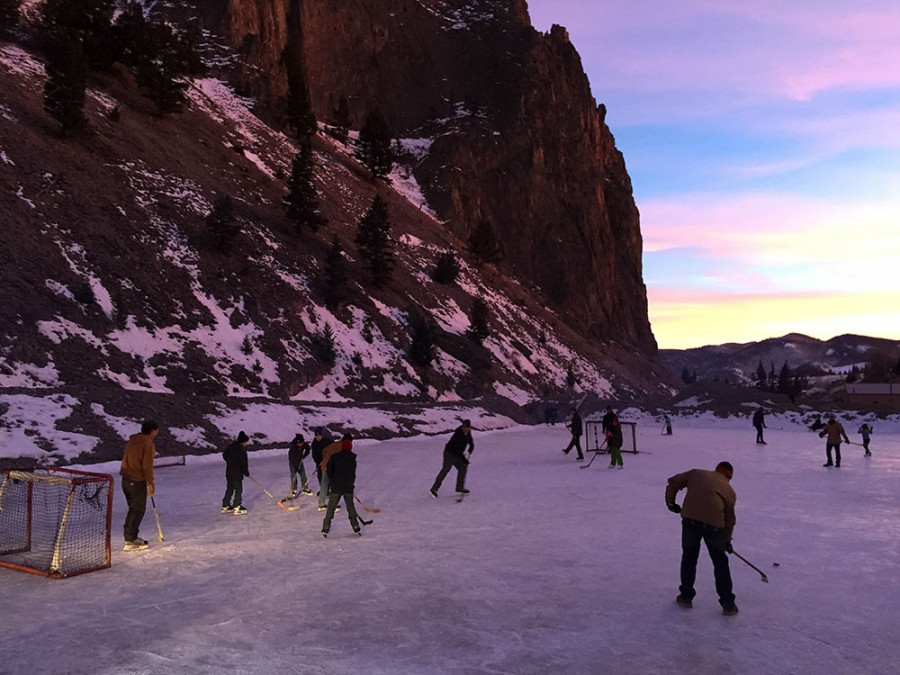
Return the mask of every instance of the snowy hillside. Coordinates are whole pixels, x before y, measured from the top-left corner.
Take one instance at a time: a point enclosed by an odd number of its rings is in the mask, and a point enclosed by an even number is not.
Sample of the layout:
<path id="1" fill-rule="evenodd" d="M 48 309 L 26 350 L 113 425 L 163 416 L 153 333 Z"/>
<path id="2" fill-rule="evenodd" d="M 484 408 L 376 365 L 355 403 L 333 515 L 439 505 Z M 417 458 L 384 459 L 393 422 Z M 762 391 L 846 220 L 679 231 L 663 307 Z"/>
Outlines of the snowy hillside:
<path id="1" fill-rule="evenodd" d="M 244 482 L 248 516 L 219 515 L 224 470 L 220 457 L 189 458 L 187 466 L 158 469 L 156 498 L 166 542 L 156 542 L 152 513 L 145 518 L 141 533 L 152 542 L 148 552 L 119 551 L 124 510 L 120 490 L 115 489 L 113 568 L 59 582 L 1 569 L 7 623 L 0 640 L 4 672 L 143 673 L 297 672 L 327 674 L 550 673 L 819 674 L 895 673 L 900 651 L 897 537 L 900 419 L 877 423 L 871 460 L 849 445 L 841 469 L 824 469 L 822 439 L 787 421 L 773 418 L 767 446 L 757 446 L 746 420 L 676 419 L 673 437 L 660 436 L 658 420 L 629 410 L 622 417 L 638 421 L 638 455 L 626 455 L 624 471 L 607 470 L 603 455 L 586 470 L 559 451 L 568 438 L 562 426 L 476 431 L 468 498 L 458 505 L 452 497 L 452 473 L 436 501 L 427 496 L 446 437 L 356 443 L 360 466 L 356 493 L 368 508 L 380 508 L 360 539 L 352 535 L 345 514 L 337 514 L 327 541 L 320 536 L 322 516 L 307 496 L 298 512 L 284 513 L 250 482 Z M 666 477 L 692 467 L 710 468 L 724 458 L 734 463 L 738 502 L 734 549 L 766 573 L 770 583 L 734 556 L 730 561 L 740 615 L 724 618 L 717 603 L 709 558 L 701 552 L 693 610 L 676 606 L 680 549 L 680 520 L 663 506 Z M 278 495 L 288 488 L 288 467 L 283 451 L 251 455 L 250 473 Z M 858 442 L 853 419 L 845 420 L 851 439 Z"/>

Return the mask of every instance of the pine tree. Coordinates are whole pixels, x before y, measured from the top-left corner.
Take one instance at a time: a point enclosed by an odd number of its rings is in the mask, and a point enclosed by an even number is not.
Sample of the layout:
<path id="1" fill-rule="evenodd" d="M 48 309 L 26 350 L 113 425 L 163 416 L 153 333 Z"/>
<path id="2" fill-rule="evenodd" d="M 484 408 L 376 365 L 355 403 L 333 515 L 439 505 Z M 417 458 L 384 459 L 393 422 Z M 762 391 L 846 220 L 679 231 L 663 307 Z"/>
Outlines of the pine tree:
<path id="1" fill-rule="evenodd" d="M 778 393 L 787 394 L 791 393 L 792 372 L 786 361 L 785 361 L 778 374 L 777 385 L 776 389 Z"/>
<path id="2" fill-rule="evenodd" d="M 352 123 L 347 97 L 341 94 L 337 106 L 333 112 L 333 126 L 329 129 L 329 133 L 336 139 L 342 143 L 346 142 L 348 137 L 349 129 Z"/>
<path id="3" fill-rule="evenodd" d="M 415 320 L 411 321 L 411 342 L 408 353 L 410 359 L 414 364 L 425 367 L 430 366 L 434 358 L 434 345 L 433 328 L 430 321 L 427 316 L 422 315 Z"/>
<path id="4" fill-rule="evenodd" d="M 489 221 L 482 219 L 474 229 L 470 235 L 468 243 L 470 252 L 473 254 L 477 264 L 496 262 L 500 260 L 500 248 L 493 227 Z"/>
<path id="5" fill-rule="evenodd" d="M 391 280 L 395 263 L 393 251 L 394 244 L 390 235 L 391 224 L 389 220 L 387 205 L 380 195 L 376 195 L 368 211 L 360 221 L 355 241 L 361 257 L 368 262 L 372 282 L 376 287 L 380 287 Z"/>
<path id="6" fill-rule="evenodd" d="M 575 375 L 574 370 L 571 364 L 567 366 L 566 383 L 569 388 L 573 388 L 577 383 L 577 379 Z"/>
<path id="7" fill-rule="evenodd" d="M 431 277 L 436 283 L 445 284 L 453 283 L 457 279 L 460 272 L 460 263 L 456 253 L 452 250 L 448 249 L 439 255 L 434 268 L 431 272 Z"/>
<path id="8" fill-rule="evenodd" d="M 0 33 L 6 32 L 15 28 L 18 22 L 21 0 L 0 0 Z"/>
<path id="9" fill-rule="evenodd" d="M 326 306 L 333 308 L 342 304 L 346 297 L 348 289 L 348 277 L 342 247 L 338 237 L 334 236 L 330 247 L 324 259 L 322 283 L 324 290 L 324 298 Z"/>
<path id="10" fill-rule="evenodd" d="M 317 130 L 317 121 L 312 111 L 305 69 L 303 62 L 300 38 L 293 37 L 295 31 L 291 31 L 288 43 L 283 53 L 283 58 L 286 68 L 288 87 L 286 106 L 287 110 L 288 124 L 294 135 L 301 143 L 308 142 Z"/>
<path id="11" fill-rule="evenodd" d="M 60 123 L 62 137 L 67 136 L 85 124 L 84 108 L 87 67 L 80 39 L 59 36 L 55 39 L 48 50 L 45 68 L 47 77 L 43 91 L 44 101 L 43 106 L 45 111 Z"/>
<path id="12" fill-rule="evenodd" d="M 326 324 L 323 330 L 313 333 L 311 337 L 311 350 L 313 355 L 319 362 L 332 367 L 336 361 L 336 346 L 334 333 L 330 325 Z"/>
<path id="13" fill-rule="evenodd" d="M 765 390 L 767 386 L 767 375 L 765 369 L 760 359 L 756 371 L 755 382 L 754 386 L 761 390 Z"/>
<path id="14" fill-rule="evenodd" d="M 300 142 L 299 150 L 292 163 L 291 175 L 288 184 L 288 192 L 283 201 L 286 214 L 298 232 L 308 228 L 313 234 L 317 232 L 320 225 L 324 225 L 325 221 L 318 208 L 318 200 L 313 180 L 314 157 L 310 141 L 308 139 Z"/>
<path id="15" fill-rule="evenodd" d="M 681 379 L 684 384 L 691 384 L 691 377 L 690 372 L 686 366 L 681 370 Z"/>
<path id="16" fill-rule="evenodd" d="M 481 345 L 490 334 L 489 320 L 490 310 L 485 300 L 481 296 L 477 296 L 474 300 L 468 316 L 470 324 L 466 332 L 467 337 L 478 344 Z"/>
<path id="17" fill-rule="evenodd" d="M 385 179 L 392 169 L 394 161 L 394 153 L 391 147 L 392 133 L 384 117 L 378 108 L 374 108 L 367 116 L 359 133 L 359 146 L 355 155 L 370 172 L 373 180 Z"/>
<path id="18" fill-rule="evenodd" d="M 230 250 L 237 235 L 241 231 L 234 212 L 234 202 L 228 194 L 222 194 L 215 199 L 212 209 L 206 218 L 206 224 L 212 240 L 214 248 L 222 252 L 226 252 Z"/>
<path id="19" fill-rule="evenodd" d="M 188 71 L 189 67 L 185 59 L 185 46 L 169 25 L 160 21 L 152 21 L 146 24 L 147 34 L 143 47 L 143 51 L 138 57 L 135 67 L 135 74 L 138 86 L 156 105 L 160 115 L 180 112 L 188 106 L 188 100 L 185 92 L 189 84 L 184 78 Z"/>

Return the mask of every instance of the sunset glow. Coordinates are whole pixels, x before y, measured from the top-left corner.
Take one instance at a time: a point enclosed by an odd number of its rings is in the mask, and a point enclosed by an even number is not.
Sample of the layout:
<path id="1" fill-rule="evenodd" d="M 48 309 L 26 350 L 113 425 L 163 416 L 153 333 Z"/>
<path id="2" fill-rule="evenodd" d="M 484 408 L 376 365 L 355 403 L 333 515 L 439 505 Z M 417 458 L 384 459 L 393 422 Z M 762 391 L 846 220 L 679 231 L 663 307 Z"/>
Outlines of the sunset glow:
<path id="1" fill-rule="evenodd" d="M 588 0 L 528 0 L 534 27 L 545 31 L 554 23 L 565 26 L 580 54 L 596 98 L 607 106 L 607 120 L 631 174 L 644 240 L 644 272 L 654 333 L 661 348 L 683 348 L 727 342 L 746 342 L 796 332 L 823 339 L 850 332 L 900 340 L 900 68 L 900 12 L 893 1 L 867 0 L 823 4 L 814 0 L 734 2 L 639 0 L 625 4 Z"/>

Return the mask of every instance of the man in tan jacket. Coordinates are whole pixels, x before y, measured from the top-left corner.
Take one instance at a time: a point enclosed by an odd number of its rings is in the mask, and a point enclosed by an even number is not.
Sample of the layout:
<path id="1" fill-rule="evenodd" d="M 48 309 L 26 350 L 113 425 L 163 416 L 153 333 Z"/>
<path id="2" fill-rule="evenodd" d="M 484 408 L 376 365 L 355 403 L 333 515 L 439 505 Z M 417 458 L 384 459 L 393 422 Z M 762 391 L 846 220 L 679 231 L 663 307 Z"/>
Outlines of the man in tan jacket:
<path id="1" fill-rule="evenodd" d="M 153 463 L 156 451 L 154 441 L 158 433 L 158 425 L 153 419 L 142 422 L 141 433 L 131 435 L 126 443 L 120 471 L 122 487 L 128 506 L 124 527 L 125 551 L 134 551 L 147 549 L 149 545 L 147 541 L 138 537 L 140 525 L 146 510 L 146 498 L 154 496 L 154 484 Z"/>
<path id="2" fill-rule="evenodd" d="M 676 601 L 681 607 L 690 608 L 695 592 L 694 585 L 701 541 L 705 543 L 714 567 L 715 585 L 724 614 L 730 616 L 738 613 L 733 592 L 727 553 L 731 552 L 731 537 L 736 520 L 735 515 L 736 494 L 729 484 L 734 471 L 731 464 L 723 461 L 719 463 L 714 471 L 695 469 L 669 477 L 665 492 L 665 500 L 669 510 L 682 515 L 682 556 L 680 572 L 681 583 Z M 675 500 L 677 493 L 684 488 L 688 489 L 682 506 L 678 506 Z"/>
<path id="3" fill-rule="evenodd" d="M 849 440 L 843 427 L 832 414 L 828 419 L 826 424 L 819 436 L 826 439 L 826 452 L 827 462 L 822 466 L 839 468 L 841 463 L 841 452 L 840 447 L 842 439 L 849 444 Z M 835 456 L 835 460 L 832 464 L 832 449 L 834 449 Z"/>

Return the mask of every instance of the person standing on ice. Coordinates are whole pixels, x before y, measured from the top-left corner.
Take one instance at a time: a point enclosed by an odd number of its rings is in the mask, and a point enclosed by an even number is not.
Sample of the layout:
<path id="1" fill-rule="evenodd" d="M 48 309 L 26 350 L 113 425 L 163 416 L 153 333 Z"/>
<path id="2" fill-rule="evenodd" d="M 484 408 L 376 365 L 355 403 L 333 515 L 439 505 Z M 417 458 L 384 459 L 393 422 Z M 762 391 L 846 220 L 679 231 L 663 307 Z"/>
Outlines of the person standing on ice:
<path id="1" fill-rule="evenodd" d="M 226 463 L 226 490 L 223 497 L 221 513 L 225 514 L 229 513 L 237 515 L 242 515 L 248 512 L 242 505 L 242 484 L 244 476 L 249 476 L 248 454 L 246 447 L 251 441 L 245 432 L 241 431 L 233 442 L 228 445 L 223 452 L 223 457 Z"/>
<path id="2" fill-rule="evenodd" d="M 684 608 L 691 608 L 695 593 L 694 585 L 701 542 L 705 543 L 714 567 L 715 586 L 724 614 L 729 616 L 737 614 L 727 554 L 732 552 L 731 539 L 736 520 L 735 514 L 736 494 L 730 485 L 734 470 L 730 462 L 719 462 L 714 471 L 695 469 L 669 477 L 665 492 L 665 501 L 668 509 L 682 517 L 682 552 L 679 594 L 675 601 Z M 675 501 L 677 493 L 687 487 L 687 493 L 681 507 Z"/>
<path id="3" fill-rule="evenodd" d="M 343 497 L 352 529 L 358 535 L 362 535 L 354 502 L 354 495 L 357 460 L 357 456 L 352 450 L 353 435 L 346 433 L 340 441 L 332 444 L 324 451 L 323 470 L 329 477 L 330 494 L 322 528 L 322 535 L 327 538 L 333 517 L 340 499 Z"/>
<path id="4" fill-rule="evenodd" d="M 611 424 L 612 420 L 615 414 L 609 404 L 606 408 L 605 413 L 602 419 L 601 423 L 601 427 L 604 434 L 606 434 L 611 428 Z"/>
<path id="5" fill-rule="evenodd" d="M 766 428 L 764 417 L 765 415 L 763 408 L 761 407 L 753 414 L 752 423 L 757 432 L 756 443 L 759 444 L 766 444 L 764 438 L 763 429 Z"/>
<path id="6" fill-rule="evenodd" d="M 474 444 L 471 433 L 471 424 L 469 420 L 464 420 L 460 426 L 455 430 L 452 436 L 445 446 L 443 454 L 443 466 L 437 475 L 429 493 L 432 498 L 437 498 L 439 489 L 443 481 L 448 474 L 451 468 L 456 467 L 457 471 L 456 490 L 461 496 L 470 492 L 465 486 L 465 481 L 469 460 L 466 455 L 467 448 L 470 457 L 474 450 Z"/>
<path id="7" fill-rule="evenodd" d="M 310 445 L 307 443 L 302 435 L 298 433 L 291 442 L 288 449 L 288 456 L 291 479 L 291 498 L 295 497 L 299 494 L 297 490 L 297 475 L 300 475 L 301 492 L 306 495 L 311 495 L 312 491 L 309 489 L 307 476 L 302 460 L 310 454 Z"/>
<path id="8" fill-rule="evenodd" d="M 826 452 L 827 462 L 822 466 L 829 467 L 833 466 L 836 468 L 840 468 L 841 458 L 840 445 L 842 439 L 849 444 L 849 439 L 842 425 L 831 414 L 824 428 L 819 434 L 820 438 L 826 438 Z M 834 451 L 834 464 L 832 461 L 832 448 Z"/>
<path id="9" fill-rule="evenodd" d="M 672 424 L 669 416 L 666 413 L 664 416 L 664 426 L 663 435 L 673 435 L 672 428 Z"/>
<path id="10" fill-rule="evenodd" d="M 332 444 L 333 440 L 323 427 L 316 427 L 314 431 L 314 436 L 311 446 L 311 454 L 315 467 L 316 474 L 319 485 L 318 498 L 318 511 L 325 511 L 328 494 L 328 478 L 327 473 L 322 470 L 323 453 L 325 448 Z"/>
<path id="11" fill-rule="evenodd" d="M 621 450 L 623 443 L 623 436 L 620 421 L 617 415 L 614 415 L 610 425 L 610 431 L 607 432 L 606 437 L 611 459 L 609 468 L 624 469 Z"/>
<path id="12" fill-rule="evenodd" d="M 583 433 L 583 425 L 581 416 L 577 408 L 573 407 L 571 410 L 572 414 L 570 421 L 566 425 L 570 430 L 572 437 L 567 447 L 563 449 L 564 454 L 568 454 L 574 446 L 577 451 L 577 461 L 582 461 L 584 457 L 580 442 L 580 438 Z"/>
<path id="13" fill-rule="evenodd" d="M 872 455 L 869 448 L 870 437 L 873 432 L 873 428 L 865 422 L 858 428 L 858 433 L 862 436 L 863 446 L 865 451 L 864 456 L 868 457 Z"/>
<path id="14" fill-rule="evenodd" d="M 155 495 L 153 463 L 156 452 L 154 440 L 158 433 L 158 423 L 152 420 L 146 420 L 142 423 L 140 433 L 131 435 L 125 446 L 120 471 L 122 488 L 128 508 L 124 524 L 124 551 L 146 550 L 149 546 L 147 541 L 139 537 L 139 528 L 146 510 L 146 499 Z"/>

